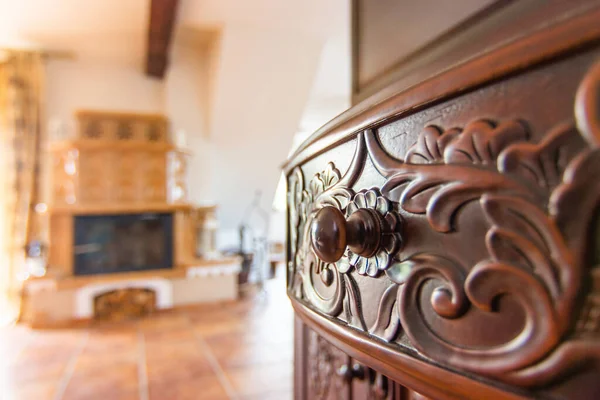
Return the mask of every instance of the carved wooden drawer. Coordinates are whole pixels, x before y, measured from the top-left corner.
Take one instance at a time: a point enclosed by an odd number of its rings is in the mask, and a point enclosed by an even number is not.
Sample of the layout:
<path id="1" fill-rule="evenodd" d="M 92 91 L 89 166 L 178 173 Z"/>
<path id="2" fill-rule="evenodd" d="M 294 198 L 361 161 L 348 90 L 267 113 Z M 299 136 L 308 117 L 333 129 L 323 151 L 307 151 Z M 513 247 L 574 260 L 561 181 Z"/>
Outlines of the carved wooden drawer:
<path id="1" fill-rule="evenodd" d="M 399 384 L 352 358 L 334 346 L 321 336 L 300 323 L 297 323 L 297 332 L 301 348 L 296 357 L 301 360 L 299 364 L 305 374 L 299 377 L 302 381 L 295 386 L 301 387 L 300 393 L 296 392 L 296 397 L 312 399 L 332 400 L 336 399 L 377 400 L 427 400 L 427 398 L 412 390 Z"/>
<path id="2" fill-rule="evenodd" d="M 390 377 L 390 390 L 401 390 L 393 381 L 432 398 L 597 398 L 600 394 L 600 261 L 598 216 L 600 191 L 600 50 L 595 46 L 598 28 L 593 34 L 567 35 L 563 32 L 532 36 L 462 65 L 381 101 L 361 104 L 327 125 L 311 138 L 292 156 L 285 169 L 288 181 L 288 292 L 297 315 L 316 333 L 303 333 L 317 337 L 296 355 L 308 359 L 304 365 L 307 380 L 324 387 L 333 383 L 320 382 L 344 355 L 324 356 L 331 344 L 382 376 Z M 590 28 L 583 19 L 571 24 L 581 30 Z M 324 347 L 315 353 L 310 357 L 309 345 Z M 336 398 L 313 394 L 307 398 Z"/>

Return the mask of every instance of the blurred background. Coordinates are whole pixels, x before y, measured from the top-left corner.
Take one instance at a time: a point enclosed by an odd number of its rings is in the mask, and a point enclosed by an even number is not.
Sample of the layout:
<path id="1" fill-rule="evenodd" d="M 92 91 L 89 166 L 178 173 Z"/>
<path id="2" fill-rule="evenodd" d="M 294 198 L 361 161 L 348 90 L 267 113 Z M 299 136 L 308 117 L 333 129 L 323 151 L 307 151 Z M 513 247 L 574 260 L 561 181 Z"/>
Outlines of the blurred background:
<path id="1" fill-rule="evenodd" d="M 328 121 L 397 78 L 405 57 L 494 1 L 465 0 L 452 1 L 287 0 L 5 0 L 0 3 L 0 265 L 0 399 L 284 399 L 292 397 L 293 314 L 285 293 L 286 187 L 280 167 L 301 142 Z"/>
<path id="2" fill-rule="evenodd" d="M 0 342 L 1 364 L 0 399 L 176 398 L 291 398 L 292 321 L 283 281 L 286 194 L 280 167 L 292 150 L 314 130 L 350 106 L 350 1 L 208 0 L 130 0 L 76 1 L 26 0 L 0 3 L 0 118 L 1 122 L 0 215 Z"/>

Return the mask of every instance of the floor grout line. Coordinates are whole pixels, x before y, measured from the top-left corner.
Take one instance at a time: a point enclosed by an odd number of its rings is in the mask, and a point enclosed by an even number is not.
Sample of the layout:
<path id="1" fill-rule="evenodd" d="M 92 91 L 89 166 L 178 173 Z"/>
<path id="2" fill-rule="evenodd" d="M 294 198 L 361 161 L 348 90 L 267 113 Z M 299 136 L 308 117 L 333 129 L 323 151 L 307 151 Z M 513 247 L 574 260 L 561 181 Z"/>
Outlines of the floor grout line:
<path id="1" fill-rule="evenodd" d="M 54 398 L 54 400 L 61 400 L 64 396 L 67 387 L 75 371 L 77 361 L 79 357 L 83 351 L 89 339 L 90 334 L 89 330 L 82 339 L 79 347 L 70 358 L 66 367 L 64 373 L 59 382 Z"/>
<path id="2" fill-rule="evenodd" d="M 139 384 L 138 382 L 139 396 L 140 400 L 148 400 L 149 398 L 148 376 L 147 369 L 146 351 L 145 340 L 143 332 L 138 327 L 138 349 L 139 353 L 138 364 L 138 376 Z"/>
<path id="3" fill-rule="evenodd" d="M 188 321 L 191 330 L 199 346 L 203 352 L 206 356 L 209 363 L 214 373 L 216 374 L 217 378 L 225 390 L 230 399 L 231 400 L 237 400 L 238 396 L 233 386 L 227 377 L 224 371 L 219 362 L 206 342 L 203 337 L 194 330 L 188 317 Z"/>

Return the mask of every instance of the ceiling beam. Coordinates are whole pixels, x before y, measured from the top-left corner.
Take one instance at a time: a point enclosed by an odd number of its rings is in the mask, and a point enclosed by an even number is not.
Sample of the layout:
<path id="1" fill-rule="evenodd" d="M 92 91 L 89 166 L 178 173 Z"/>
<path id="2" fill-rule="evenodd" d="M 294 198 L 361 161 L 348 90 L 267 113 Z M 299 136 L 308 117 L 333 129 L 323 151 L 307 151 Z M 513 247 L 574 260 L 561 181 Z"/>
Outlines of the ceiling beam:
<path id="1" fill-rule="evenodd" d="M 146 74 L 150 76 L 162 79 L 167 69 L 169 61 L 169 49 L 174 28 L 177 9 L 178 4 L 178 0 L 151 0 L 150 11 L 150 17 L 148 25 L 148 37 L 146 63 Z"/>

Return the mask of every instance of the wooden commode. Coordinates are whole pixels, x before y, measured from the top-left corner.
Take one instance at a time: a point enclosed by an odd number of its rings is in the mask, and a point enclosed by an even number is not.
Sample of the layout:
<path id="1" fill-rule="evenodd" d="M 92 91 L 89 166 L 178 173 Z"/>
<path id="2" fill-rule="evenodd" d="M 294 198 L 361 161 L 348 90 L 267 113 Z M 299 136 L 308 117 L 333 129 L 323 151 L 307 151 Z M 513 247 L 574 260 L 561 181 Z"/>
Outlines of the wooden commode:
<path id="1" fill-rule="evenodd" d="M 404 55 L 398 50 L 436 29 L 445 3 L 450 15 L 469 2 L 403 2 L 354 0 L 354 106 L 321 128 L 298 148 L 284 167 L 288 185 L 287 290 L 296 314 L 295 361 L 295 400 L 359 399 L 598 399 L 600 392 L 600 1 L 498 1 L 470 16 L 437 38 Z"/>

